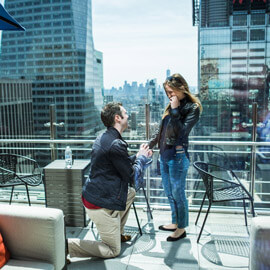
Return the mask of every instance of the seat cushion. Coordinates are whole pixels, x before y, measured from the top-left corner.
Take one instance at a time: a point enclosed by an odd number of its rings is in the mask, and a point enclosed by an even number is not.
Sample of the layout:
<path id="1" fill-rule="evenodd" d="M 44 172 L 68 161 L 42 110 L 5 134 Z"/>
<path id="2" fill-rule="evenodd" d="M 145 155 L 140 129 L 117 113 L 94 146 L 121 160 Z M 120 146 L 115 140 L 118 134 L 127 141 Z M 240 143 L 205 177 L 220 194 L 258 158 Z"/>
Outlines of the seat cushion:
<path id="1" fill-rule="evenodd" d="M 7 263 L 10 258 L 10 254 L 5 245 L 1 233 L 0 234 L 0 268 L 1 268 Z"/>
<path id="2" fill-rule="evenodd" d="M 25 270 L 35 270 L 39 269 L 46 270 L 54 270 L 54 266 L 52 264 L 44 262 L 38 261 L 20 260 L 10 259 L 8 262 L 1 270 L 16 270 L 20 269 Z"/>

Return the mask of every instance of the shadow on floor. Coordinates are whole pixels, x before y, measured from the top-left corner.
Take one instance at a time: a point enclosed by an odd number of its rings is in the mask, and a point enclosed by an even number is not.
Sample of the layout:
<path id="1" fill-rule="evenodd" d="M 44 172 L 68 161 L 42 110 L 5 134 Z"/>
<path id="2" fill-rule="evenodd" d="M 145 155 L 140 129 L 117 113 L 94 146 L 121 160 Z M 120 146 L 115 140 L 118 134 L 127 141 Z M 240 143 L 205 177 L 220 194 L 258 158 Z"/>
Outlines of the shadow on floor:
<path id="1" fill-rule="evenodd" d="M 203 244 L 201 251 L 202 256 L 210 262 L 216 265 L 226 267 L 232 268 L 247 267 L 244 261 L 248 262 L 249 252 L 249 237 L 236 237 L 217 235 L 211 235 L 211 240 Z M 235 261 L 241 262 L 234 266 Z M 247 260 L 239 260 L 240 258 L 245 259 Z"/>

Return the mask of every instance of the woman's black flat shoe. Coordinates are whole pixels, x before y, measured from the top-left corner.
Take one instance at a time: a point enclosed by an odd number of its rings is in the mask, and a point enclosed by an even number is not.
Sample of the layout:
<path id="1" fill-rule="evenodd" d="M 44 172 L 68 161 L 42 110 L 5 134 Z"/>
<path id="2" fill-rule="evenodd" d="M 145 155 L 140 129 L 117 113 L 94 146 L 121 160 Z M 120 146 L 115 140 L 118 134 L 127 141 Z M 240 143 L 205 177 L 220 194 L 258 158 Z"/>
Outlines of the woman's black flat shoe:
<path id="1" fill-rule="evenodd" d="M 186 232 L 183 233 L 178 237 L 177 238 L 169 236 L 167 239 L 167 241 L 174 242 L 172 241 L 176 241 L 182 239 L 186 237 Z"/>
<path id="2" fill-rule="evenodd" d="M 171 231 L 173 232 L 177 229 L 170 229 L 166 228 L 162 225 L 160 225 L 159 228 L 159 230 L 167 231 Z"/>

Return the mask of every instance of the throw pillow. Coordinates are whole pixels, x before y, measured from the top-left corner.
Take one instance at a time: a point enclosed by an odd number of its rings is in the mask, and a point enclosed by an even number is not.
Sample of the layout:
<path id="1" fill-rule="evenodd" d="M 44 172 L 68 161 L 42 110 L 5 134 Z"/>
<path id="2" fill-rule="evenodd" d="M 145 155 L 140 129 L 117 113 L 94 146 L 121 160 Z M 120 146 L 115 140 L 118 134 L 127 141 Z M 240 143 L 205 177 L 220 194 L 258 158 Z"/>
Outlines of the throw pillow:
<path id="1" fill-rule="evenodd" d="M 7 263 L 10 258 L 10 254 L 5 245 L 4 244 L 3 239 L 1 233 L 0 234 L 0 268 L 1 268 Z"/>

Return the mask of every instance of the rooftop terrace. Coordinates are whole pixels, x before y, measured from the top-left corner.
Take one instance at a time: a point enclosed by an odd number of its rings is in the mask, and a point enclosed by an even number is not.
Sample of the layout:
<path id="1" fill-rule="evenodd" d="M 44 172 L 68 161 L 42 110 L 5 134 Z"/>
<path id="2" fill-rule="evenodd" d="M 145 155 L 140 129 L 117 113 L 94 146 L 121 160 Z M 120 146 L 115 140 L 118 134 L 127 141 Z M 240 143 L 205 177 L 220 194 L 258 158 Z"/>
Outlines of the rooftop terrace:
<path id="1" fill-rule="evenodd" d="M 170 232 L 159 231 L 158 226 L 170 222 L 170 211 L 162 210 L 153 210 L 153 220 L 149 220 L 146 212 L 141 209 L 137 209 L 140 222 L 144 234 L 140 236 L 133 209 L 132 208 L 126 226 L 126 233 L 132 235 L 132 241 L 122 244 L 122 249 L 119 257 L 112 259 L 82 258 L 71 258 L 71 264 L 67 266 L 70 269 L 120 270 L 124 269 L 133 270 L 147 269 L 148 270 L 183 269 L 187 270 L 196 269 L 205 269 L 210 270 L 215 269 L 233 269 L 244 270 L 248 269 L 249 259 L 249 226 L 245 227 L 243 214 L 210 213 L 206 225 L 199 243 L 197 245 L 197 238 L 203 218 L 204 214 L 200 217 L 199 226 L 195 226 L 195 220 L 198 212 L 190 212 L 190 225 L 187 230 L 187 238 L 174 242 L 167 242 L 166 239 Z M 79 227 L 67 227 L 67 237 L 76 237 L 97 240 L 99 237 L 96 229 L 89 226 L 85 228 Z M 251 220 L 251 215 L 248 219 L 249 225 Z"/>

